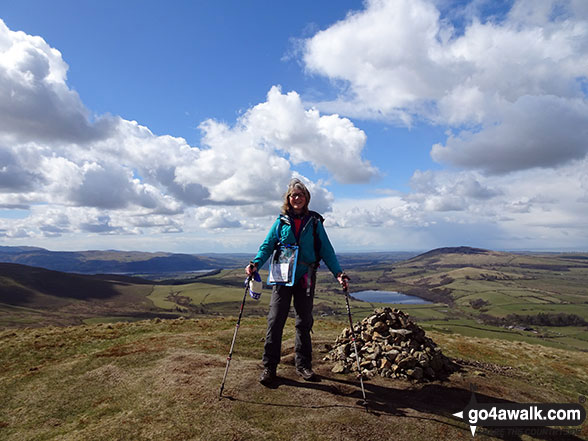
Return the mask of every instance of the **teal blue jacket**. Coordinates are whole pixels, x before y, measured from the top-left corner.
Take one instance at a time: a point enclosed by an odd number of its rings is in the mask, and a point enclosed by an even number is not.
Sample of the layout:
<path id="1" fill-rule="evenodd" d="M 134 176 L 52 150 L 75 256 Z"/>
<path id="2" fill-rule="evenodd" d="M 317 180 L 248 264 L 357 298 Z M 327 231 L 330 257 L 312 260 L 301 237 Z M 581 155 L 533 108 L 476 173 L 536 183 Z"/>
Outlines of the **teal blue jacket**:
<path id="1" fill-rule="evenodd" d="M 335 277 L 342 271 L 334 250 L 331 244 L 321 221 L 312 217 L 306 221 L 302 229 L 299 239 L 299 251 L 296 272 L 294 281 L 297 282 L 307 273 L 310 265 L 318 262 L 319 258 L 315 254 L 314 242 L 313 223 L 316 222 L 317 226 L 317 235 L 320 241 L 320 257 L 326 264 Z M 288 215 L 280 215 L 271 228 L 253 261 L 260 269 L 271 256 L 273 251 L 278 243 L 293 245 L 297 245 L 294 229 L 293 222 Z"/>

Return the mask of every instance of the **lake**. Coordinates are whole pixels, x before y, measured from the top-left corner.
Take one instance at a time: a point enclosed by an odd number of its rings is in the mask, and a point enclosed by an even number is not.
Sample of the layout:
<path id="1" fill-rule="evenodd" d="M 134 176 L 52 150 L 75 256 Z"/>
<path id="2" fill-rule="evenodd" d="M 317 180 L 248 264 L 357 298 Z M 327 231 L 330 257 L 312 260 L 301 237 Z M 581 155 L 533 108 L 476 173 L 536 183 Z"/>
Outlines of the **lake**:
<path id="1" fill-rule="evenodd" d="M 432 302 L 417 297 L 404 294 L 398 292 L 371 290 L 350 293 L 351 296 L 357 299 L 368 302 L 377 303 L 409 304 L 427 304 Z"/>

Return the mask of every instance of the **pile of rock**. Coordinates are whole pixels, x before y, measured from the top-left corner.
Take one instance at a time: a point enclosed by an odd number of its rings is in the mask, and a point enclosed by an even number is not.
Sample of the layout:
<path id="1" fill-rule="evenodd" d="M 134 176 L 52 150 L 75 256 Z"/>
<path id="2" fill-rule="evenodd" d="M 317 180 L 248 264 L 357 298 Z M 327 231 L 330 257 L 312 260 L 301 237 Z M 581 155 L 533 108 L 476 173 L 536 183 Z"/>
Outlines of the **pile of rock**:
<path id="1" fill-rule="evenodd" d="M 454 370 L 452 362 L 442 354 L 440 348 L 429 338 L 425 336 L 425 331 L 413 322 L 408 315 L 397 309 L 387 308 L 376 309 L 373 314 L 354 326 L 357 347 L 362 375 L 369 377 L 377 375 L 390 378 L 404 378 L 419 382 L 445 378 Z M 357 363 L 349 328 L 345 328 L 324 360 L 334 361 L 335 365 L 331 371 L 337 373 L 357 372 Z"/>

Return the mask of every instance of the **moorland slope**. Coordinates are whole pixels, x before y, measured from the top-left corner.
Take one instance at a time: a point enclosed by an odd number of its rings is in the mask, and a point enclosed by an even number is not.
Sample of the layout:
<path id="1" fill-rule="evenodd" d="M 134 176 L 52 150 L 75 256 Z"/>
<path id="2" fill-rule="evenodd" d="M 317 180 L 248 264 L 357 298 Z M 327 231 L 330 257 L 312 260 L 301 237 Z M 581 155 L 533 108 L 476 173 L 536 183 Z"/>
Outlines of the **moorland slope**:
<path id="1" fill-rule="evenodd" d="M 344 321 L 316 320 L 313 337 L 315 359 L 314 366 L 321 378 L 319 382 L 306 382 L 296 376 L 293 363 L 294 324 L 291 318 L 286 325 L 282 362 L 278 370 L 279 381 L 273 388 L 266 388 L 258 383 L 265 319 L 245 317 L 240 328 L 223 396 L 219 400 L 219 389 L 235 324 L 235 317 L 204 319 L 153 320 L 140 322 L 0 331 L 0 359 L 5 361 L 0 377 L 3 398 L 0 402 L 0 433 L 3 440 L 12 441 L 55 439 L 76 441 L 177 439 L 188 440 L 230 439 L 235 440 L 375 440 L 400 439 L 408 441 L 435 440 L 471 440 L 470 427 L 451 414 L 464 409 L 475 390 L 478 401 L 490 403 L 576 402 L 588 393 L 588 353 L 545 348 L 525 343 L 469 337 L 432 332 L 428 334 L 461 368 L 447 380 L 415 384 L 403 380 L 375 377 L 365 382 L 368 410 L 358 403 L 362 396 L 359 384 L 355 376 L 331 373 L 332 363 L 321 359 L 345 325 Z M 478 428 L 476 438 L 483 440 L 579 440 L 588 437 L 588 426 L 569 430 L 517 427 L 507 432 L 498 428 Z"/>

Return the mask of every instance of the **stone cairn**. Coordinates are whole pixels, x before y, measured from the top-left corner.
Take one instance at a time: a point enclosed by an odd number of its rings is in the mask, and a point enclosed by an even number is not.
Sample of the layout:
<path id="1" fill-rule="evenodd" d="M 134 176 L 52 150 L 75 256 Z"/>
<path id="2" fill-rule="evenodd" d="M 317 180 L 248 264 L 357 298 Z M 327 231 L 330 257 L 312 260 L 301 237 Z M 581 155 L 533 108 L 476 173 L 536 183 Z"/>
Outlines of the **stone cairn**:
<path id="1" fill-rule="evenodd" d="M 364 377 L 371 377 L 378 375 L 383 377 L 408 379 L 417 382 L 421 382 L 446 378 L 454 370 L 452 362 L 441 353 L 441 349 L 429 338 L 425 336 L 425 331 L 409 319 L 409 315 L 399 310 L 387 307 L 376 309 L 372 315 L 354 325 L 357 349 L 359 354 L 361 372 Z M 340 335 L 324 360 L 336 362 L 331 372 L 338 373 L 357 372 L 357 364 L 349 327 L 345 328 Z"/>

